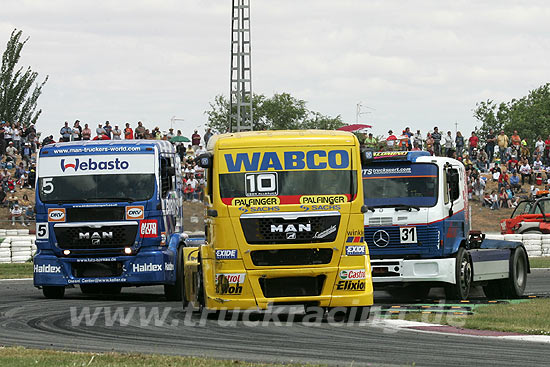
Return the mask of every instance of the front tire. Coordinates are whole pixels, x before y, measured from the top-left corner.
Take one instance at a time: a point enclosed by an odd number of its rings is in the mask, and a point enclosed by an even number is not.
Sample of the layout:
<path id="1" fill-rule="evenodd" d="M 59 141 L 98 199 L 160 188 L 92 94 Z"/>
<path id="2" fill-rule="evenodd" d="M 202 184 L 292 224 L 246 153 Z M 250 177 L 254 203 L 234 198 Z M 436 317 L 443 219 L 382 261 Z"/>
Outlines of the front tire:
<path id="1" fill-rule="evenodd" d="M 455 275 L 456 283 L 447 285 L 445 288 L 445 295 L 448 300 L 465 300 L 468 298 L 471 286 L 473 273 L 472 270 L 472 266 L 470 258 L 466 250 L 461 247 L 456 254 Z"/>
<path id="2" fill-rule="evenodd" d="M 65 287 L 63 286 L 43 286 L 42 291 L 43 289 L 43 294 L 46 298 L 51 299 L 61 299 L 64 297 L 65 291 Z"/>
<path id="3" fill-rule="evenodd" d="M 176 281 L 174 285 L 168 284 L 164 285 L 164 293 L 168 301 L 181 301 L 183 293 L 183 279 L 184 275 L 183 266 L 182 262 L 183 252 L 182 246 L 180 246 L 177 251 L 176 270 Z"/>

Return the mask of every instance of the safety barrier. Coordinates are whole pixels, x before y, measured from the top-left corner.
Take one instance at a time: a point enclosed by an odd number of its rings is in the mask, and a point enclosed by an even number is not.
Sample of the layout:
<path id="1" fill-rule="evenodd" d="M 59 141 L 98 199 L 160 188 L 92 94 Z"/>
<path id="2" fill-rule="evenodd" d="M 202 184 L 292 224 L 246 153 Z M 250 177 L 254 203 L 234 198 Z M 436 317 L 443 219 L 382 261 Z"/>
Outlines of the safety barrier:
<path id="1" fill-rule="evenodd" d="M 525 234 L 508 234 L 504 235 L 494 234 L 490 234 L 486 235 L 486 239 L 501 240 L 518 241 L 522 242 L 530 257 L 550 256 L 550 234 L 534 234 L 529 233 Z"/>
<path id="2" fill-rule="evenodd" d="M 35 239 L 35 235 L 29 235 L 29 229 L 0 229 L 0 238 L 4 238 L 0 245 L 0 263 L 22 263 L 30 260 L 36 251 Z"/>

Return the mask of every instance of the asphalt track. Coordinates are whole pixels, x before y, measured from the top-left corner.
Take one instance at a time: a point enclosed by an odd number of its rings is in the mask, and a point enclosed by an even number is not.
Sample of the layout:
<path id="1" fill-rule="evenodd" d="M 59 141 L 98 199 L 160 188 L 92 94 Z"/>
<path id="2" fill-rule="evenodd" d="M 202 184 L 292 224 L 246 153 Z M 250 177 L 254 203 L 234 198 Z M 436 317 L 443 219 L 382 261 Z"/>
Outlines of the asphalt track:
<path id="1" fill-rule="evenodd" d="M 178 302 L 164 302 L 161 287 L 126 288 L 120 296 L 83 296 L 78 288 L 68 289 L 64 300 L 45 300 L 30 280 L 0 281 L 0 345 L 20 345 L 39 348 L 52 348 L 60 350 L 137 352 L 205 356 L 217 358 L 272 362 L 299 362 L 322 363 L 344 366 L 379 365 L 459 366 L 463 365 L 510 366 L 547 365 L 550 344 L 504 340 L 455 335 L 424 333 L 411 330 L 390 330 L 376 323 L 337 326 L 326 323 L 309 324 L 305 322 L 261 322 L 256 326 L 252 326 L 254 319 L 240 319 L 221 326 L 217 320 L 201 319 L 196 315 L 185 320 L 186 315 Z M 528 294 L 550 295 L 550 270 L 536 270 L 529 276 Z M 98 317 L 93 325 L 87 326 L 85 321 L 78 322 L 70 315 L 80 315 L 84 307 L 90 307 L 91 312 L 98 311 Z M 156 326 L 151 322 L 143 324 L 144 319 L 138 315 L 143 311 L 145 316 L 156 307 L 166 317 L 164 322 Z M 119 308 L 128 317 L 125 322 L 111 322 L 103 306 L 113 313 Z M 378 302 L 388 302 L 384 292 L 376 292 Z M 129 317 L 132 308 L 135 313 Z"/>

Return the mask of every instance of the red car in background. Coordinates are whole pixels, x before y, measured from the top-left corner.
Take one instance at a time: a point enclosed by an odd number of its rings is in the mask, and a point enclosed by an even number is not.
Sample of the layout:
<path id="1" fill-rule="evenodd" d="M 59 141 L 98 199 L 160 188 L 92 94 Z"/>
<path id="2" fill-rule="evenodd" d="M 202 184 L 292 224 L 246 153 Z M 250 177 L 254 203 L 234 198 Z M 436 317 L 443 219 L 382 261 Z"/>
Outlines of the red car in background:
<path id="1" fill-rule="evenodd" d="M 520 201 L 510 218 L 501 221 L 501 234 L 521 234 L 525 233 L 544 234 L 550 234 L 550 197 L 547 196 L 548 192 L 541 192 L 533 199 Z"/>

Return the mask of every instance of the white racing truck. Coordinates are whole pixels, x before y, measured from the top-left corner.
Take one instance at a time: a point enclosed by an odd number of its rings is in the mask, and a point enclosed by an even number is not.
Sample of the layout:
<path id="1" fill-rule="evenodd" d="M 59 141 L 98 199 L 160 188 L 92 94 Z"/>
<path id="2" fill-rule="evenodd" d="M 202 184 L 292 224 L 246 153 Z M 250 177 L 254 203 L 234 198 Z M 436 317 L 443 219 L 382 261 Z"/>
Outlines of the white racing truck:
<path id="1" fill-rule="evenodd" d="M 488 240 L 478 231 L 471 231 L 465 168 L 463 164 L 455 159 L 431 156 L 426 152 L 378 152 L 366 151 L 362 153 L 364 197 L 368 210 L 364 216 L 364 236 L 369 248 L 375 289 L 384 288 L 392 294 L 420 299 L 425 298 L 432 287 L 444 287 L 447 299 L 461 300 L 468 299 L 472 285 L 481 285 L 488 298 L 517 298 L 522 296 L 526 286 L 527 274 L 530 270 L 527 253 L 522 243 L 498 240 Z"/>

